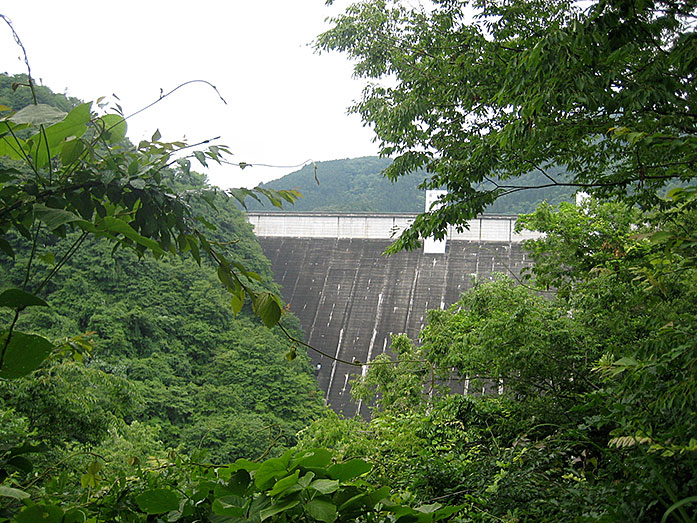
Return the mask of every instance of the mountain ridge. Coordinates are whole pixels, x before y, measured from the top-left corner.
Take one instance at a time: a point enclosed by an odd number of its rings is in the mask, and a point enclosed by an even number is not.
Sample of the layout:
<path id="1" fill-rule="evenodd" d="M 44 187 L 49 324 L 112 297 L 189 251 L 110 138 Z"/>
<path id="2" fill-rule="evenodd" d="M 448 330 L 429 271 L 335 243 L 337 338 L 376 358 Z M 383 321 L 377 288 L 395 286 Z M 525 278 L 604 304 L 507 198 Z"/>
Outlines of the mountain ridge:
<path id="1" fill-rule="evenodd" d="M 248 211 L 309 212 L 328 212 L 349 213 L 358 212 L 391 213 L 422 213 L 425 206 L 425 190 L 418 188 L 430 176 L 424 170 L 417 171 L 392 182 L 381 174 L 391 163 L 391 159 L 374 156 L 366 156 L 312 163 L 281 178 L 259 185 L 263 188 L 278 189 L 296 189 L 304 195 L 293 205 L 280 209 L 251 200 L 247 205 Z M 573 189 L 569 187 L 548 187 L 541 189 L 530 189 L 502 197 L 486 209 L 487 214 L 513 215 L 532 212 L 542 200 L 552 204 L 573 200 Z M 532 172 L 517 180 L 518 185 L 535 187 L 550 182 L 542 173 Z M 554 176 L 563 177 L 563 168 L 549 168 Z"/>

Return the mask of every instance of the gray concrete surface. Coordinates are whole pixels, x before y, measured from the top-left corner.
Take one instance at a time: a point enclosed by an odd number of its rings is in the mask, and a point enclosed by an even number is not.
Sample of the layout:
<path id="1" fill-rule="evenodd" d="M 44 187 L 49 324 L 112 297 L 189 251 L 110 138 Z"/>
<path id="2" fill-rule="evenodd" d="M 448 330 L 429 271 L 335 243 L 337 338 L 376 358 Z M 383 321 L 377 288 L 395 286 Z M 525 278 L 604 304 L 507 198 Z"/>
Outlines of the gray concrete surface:
<path id="1" fill-rule="evenodd" d="M 292 224 L 278 225 L 272 233 L 257 234 L 265 254 L 271 261 L 276 281 L 281 285 L 284 298 L 303 326 L 309 344 L 339 359 L 365 362 L 388 350 L 392 334 L 405 333 L 412 339 L 417 339 L 429 309 L 446 307 L 458 300 L 460 295 L 472 286 L 474 281 L 490 278 L 494 272 L 512 272 L 519 276 L 521 268 L 528 264 L 517 237 L 511 235 L 511 219 L 484 219 L 480 230 L 499 231 L 507 241 L 448 240 L 445 254 L 425 254 L 421 251 L 400 253 L 386 258 L 381 255 L 390 243 L 389 239 L 350 237 L 296 237 Z M 360 369 L 311 352 L 319 384 L 325 394 L 327 403 L 335 410 L 349 416 L 358 412 L 367 415 L 366 407 L 351 402 L 349 380 Z M 322 231 L 333 218 L 340 231 L 341 219 L 320 214 L 314 229 L 312 216 L 306 214 L 302 221 L 303 230 Z M 381 221 L 400 220 L 404 216 L 378 216 Z M 276 225 L 279 217 L 272 215 Z"/>

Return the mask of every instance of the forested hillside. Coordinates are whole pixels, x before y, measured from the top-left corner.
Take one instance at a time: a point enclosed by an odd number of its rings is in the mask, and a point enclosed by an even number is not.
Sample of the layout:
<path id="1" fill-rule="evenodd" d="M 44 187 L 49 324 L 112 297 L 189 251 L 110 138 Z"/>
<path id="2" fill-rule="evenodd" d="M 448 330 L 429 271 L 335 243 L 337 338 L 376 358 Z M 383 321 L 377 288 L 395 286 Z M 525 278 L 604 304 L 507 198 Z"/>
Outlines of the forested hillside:
<path id="1" fill-rule="evenodd" d="M 49 362 L 31 378 L 0 382 L 0 397 L 4 409 L 14 409 L 15 414 L 26 419 L 39 436 L 59 445 L 74 444 L 101 445 L 111 431 L 138 422 L 158 441 L 161 448 L 208 449 L 208 460 L 229 461 L 242 456 L 260 456 L 273 441 L 272 456 L 294 442 L 295 433 L 322 410 L 320 395 L 303 351 L 290 363 L 285 356 L 291 344 L 279 330 L 269 330 L 256 318 L 248 303 L 235 318 L 229 297 L 209 262 L 198 266 L 192 257 L 141 258 L 129 250 L 115 250 L 109 243 L 71 233 L 57 236 L 45 232 L 39 236 L 35 250 L 19 234 L 4 236 L 15 256 L 0 258 L 0 292 L 23 284 L 30 256 L 35 260 L 32 272 L 40 274 L 57 270 L 41 292 L 49 307 L 29 309 L 14 326 L 57 340 L 81 335 L 93 345 L 81 365 L 61 360 Z M 276 292 L 270 267 L 248 225 L 231 200 L 208 187 L 202 174 L 168 170 L 169 184 L 181 193 L 209 190 L 208 203 L 202 198 L 190 202 L 212 230 L 208 239 L 228 246 L 229 253 L 265 281 L 264 287 Z M 12 83 L 27 83 L 27 76 L 0 76 L 0 104 L 19 110 L 30 101 L 29 89 L 12 89 Z M 60 110 L 70 110 L 81 103 L 38 87 L 38 99 Z M 80 247 L 58 271 L 58 253 L 67 253 L 78 243 Z M 296 321 L 287 314 L 286 327 L 299 338 Z M 11 315 L 5 308 L 0 314 L 3 325 L 11 323 Z M 5 171 L 13 163 L 5 160 Z M 86 400 L 91 408 L 80 408 Z"/>
<path id="2" fill-rule="evenodd" d="M 288 363 L 285 356 L 290 344 L 282 333 L 265 328 L 247 305 L 235 318 L 224 289 L 220 286 L 214 270 L 208 266 L 198 267 L 193 259 L 141 260 L 128 251 L 111 252 L 112 248 L 104 242 L 86 241 L 44 290 L 44 298 L 51 307 L 25 314 L 16 325 L 55 339 L 85 333 L 94 343 L 91 359 L 85 362 L 87 369 L 107 372 L 106 379 L 120 378 L 124 417 L 158 428 L 158 436 L 166 447 L 207 448 L 210 460 L 227 461 L 244 456 L 261 455 L 272 440 L 281 435 L 273 454 L 294 441 L 294 435 L 320 410 L 320 395 L 305 356 Z M 67 438 L 97 444 L 105 433 L 84 431 L 95 412 L 71 410 L 65 397 L 52 389 L 64 385 L 70 374 L 77 371 L 72 365 L 56 365 L 40 371 L 42 385 L 38 387 L 35 380 L 0 384 L 4 404 L 29 419 L 36 429 L 59 441 Z M 272 282 L 269 265 L 239 210 L 221 198 L 216 203 L 217 211 L 206 211 L 207 219 L 217 227 L 216 240 L 235 243 L 233 250 L 247 267 Z M 5 258 L 0 269 L 1 290 L 21 284 L 29 253 L 26 247 L 19 248 L 13 265 Z M 64 253 L 76 239 L 73 234 L 52 244 L 52 249 Z M 111 415 L 106 404 L 99 423 L 107 427 Z M 201 177 L 190 177 L 188 188 L 203 187 Z M 47 270 L 51 265 L 41 260 L 39 270 Z M 35 256 L 45 259 L 46 251 L 39 249 Z M 89 389 L 90 381 L 81 386 Z"/>
<path id="3" fill-rule="evenodd" d="M 425 191 L 418 187 L 428 175 L 423 171 L 417 171 L 403 176 L 392 182 L 381 173 L 393 163 L 388 158 L 365 157 L 321 162 L 308 165 L 297 171 L 260 186 L 275 189 L 296 189 L 304 196 L 293 205 L 282 209 L 288 212 L 320 211 L 331 212 L 391 212 L 418 213 L 424 211 Z M 573 200 L 574 190 L 568 187 L 546 187 L 541 189 L 521 191 L 501 197 L 485 209 L 485 213 L 500 214 L 515 214 L 532 212 L 542 200 L 552 204 Z M 544 185 L 547 180 L 541 172 L 530 172 L 523 177 L 522 183 L 527 186 Z M 250 210 L 279 210 L 268 204 L 262 204 L 252 200 L 247 205 Z M 555 177 L 562 173 L 559 168 L 550 170 Z M 493 188 L 492 184 L 485 182 L 482 187 Z"/>

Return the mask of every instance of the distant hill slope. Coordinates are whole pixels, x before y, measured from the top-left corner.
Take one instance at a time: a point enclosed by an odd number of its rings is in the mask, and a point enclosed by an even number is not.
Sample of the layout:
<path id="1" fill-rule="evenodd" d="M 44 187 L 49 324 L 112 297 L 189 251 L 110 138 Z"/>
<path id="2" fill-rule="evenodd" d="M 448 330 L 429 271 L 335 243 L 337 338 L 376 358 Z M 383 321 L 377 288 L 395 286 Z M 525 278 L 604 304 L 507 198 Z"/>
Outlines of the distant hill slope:
<path id="1" fill-rule="evenodd" d="M 391 163 L 390 159 L 375 157 L 362 157 L 350 159 L 317 162 L 316 180 L 314 165 L 308 165 L 297 171 L 261 186 L 274 189 L 298 189 L 304 196 L 293 205 L 284 206 L 284 211 L 291 212 L 323 211 L 330 212 L 404 212 L 415 213 L 424 211 L 425 192 L 417 187 L 428 175 L 423 171 L 416 172 L 393 183 L 380 174 Z M 516 214 L 532 212 L 539 203 L 545 200 L 551 203 L 572 199 L 574 191 L 566 186 L 520 191 L 501 198 L 486 211 L 490 214 Z M 542 173 L 532 173 L 514 183 L 518 185 L 535 186 L 549 183 Z M 249 210 L 280 210 L 268 204 L 264 205 L 255 202 L 248 202 Z M 555 168 L 555 174 L 559 175 L 562 171 Z"/>
<path id="2" fill-rule="evenodd" d="M 291 212 L 316 211 L 339 212 L 414 212 L 424 209 L 425 193 L 416 188 L 424 179 L 425 173 L 417 173 L 403 178 L 396 183 L 392 183 L 380 174 L 391 162 L 391 160 L 377 157 L 363 157 L 322 162 L 317 162 L 316 181 L 314 165 L 307 165 L 300 170 L 262 185 L 262 187 L 275 188 L 298 189 L 304 196 L 293 205 L 284 206 L 284 210 Z M 250 210 L 278 210 L 268 204 L 264 206 L 252 201 L 253 205 L 248 204 Z"/>

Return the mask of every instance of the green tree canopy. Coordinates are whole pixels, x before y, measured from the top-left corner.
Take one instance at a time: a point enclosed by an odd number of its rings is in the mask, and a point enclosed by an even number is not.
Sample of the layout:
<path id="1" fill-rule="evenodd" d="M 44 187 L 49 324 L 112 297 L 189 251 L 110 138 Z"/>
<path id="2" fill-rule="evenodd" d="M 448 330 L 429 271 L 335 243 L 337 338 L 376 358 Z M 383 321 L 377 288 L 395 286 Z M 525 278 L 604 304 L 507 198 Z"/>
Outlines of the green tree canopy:
<path id="1" fill-rule="evenodd" d="M 40 296 L 55 276 L 89 237 L 103 239 L 112 243 L 114 250 L 126 247 L 141 257 L 151 255 L 157 259 L 167 255 L 191 255 L 199 265 L 205 260 L 214 264 L 220 282 L 231 294 L 231 309 L 239 314 L 248 296 L 252 299 L 254 311 L 268 327 L 276 325 L 282 316 L 282 305 L 276 293 L 264 288 L 262 275 L 243 266 L 243 259 L 231 255 L 231 243 L 214 237 L 215 226 L 201 213 L 201 202 L 215 210 L 217 198 L 232 198 L 243 204 L 246 197 L 266 197 L 276 206 L 296 200 L 298 193 L 294 191 L 232 189 L 226 192 L 203 184 L 188 186 L 180 181 L 189 177 L 192 159 L 205 167 L 211 162 L 221 162 L 229 152 L 225 146 L 205 143 L 191 145 L 181 142 L 162 142 L 160 132 L 134 146 L 126 138 L 128 116 L 123 115 L 119 105 L 78 103 L 74 100 L 61 100 L 67 111 L 39 101 L 40 94 L 50 103 L 57 100 L 47 89 L 39 89 L 29 77 L 14 77 L 10 92 L 26 91 L 32 103 L 16 110 L 8 105 L 0 107 L 4 114 L 0 120 L 0 249 L 4 256 L 15 257 L 18 246 L 25 240 L 31 246 L 23 277 L 0 295 L 0 306 L 14 311 L 14 316 L 0 333 L 0 378 L 15 378 L 35 370 L 55 348 L 45 337 L 16 330 L 17 322 L 28 307 L 44 307 L 46 303 Z M 35 254 L 41 245 L 52 247 L 42 255 L 47 266 L 41 266 Z M 23 102 L 5 89 L 0 94 L 7 95 L 10 104 Z M 58 245 L 55 239 L 70 236 L 70 243 Z"/>
<path id="2" fill-rule="evenodd" d="M 697 159 L 697 81 L 697 41 L 694 0 L 674 1 L 601 0 L 579 3 L 566 1 L 436 0 L 428 8 L 398 1 L 370 0 L 352 5 L 333 21 L 333 27 L 318 38 L 318 49 L 343 51 L 355 61 L 355 74 L 369 81 L 360 100 L 350 109 L 375 129 L 383 154 L 397 156 L 386 172 L 393 179 L 424 166 L 432 175 L 427 185 L 449 191 L 440 210 L 420 216 L 396 243 L 394 249 L 415 247 L 420 236 L 444 236 L 447 224 L 463 224 L 502 195 L 527 189 L 517 178 L 533 169 L 544 176 L 543 186 L 568 185 L 604 197 L 619 197 L 648 207 L 657 203 L 657 195 L 666 185 L 694 178 Z M 548 167 L 563 166 L 569 178 L 561 181 Z M 480 184 L 489 179 L 489 188 Z"/>

